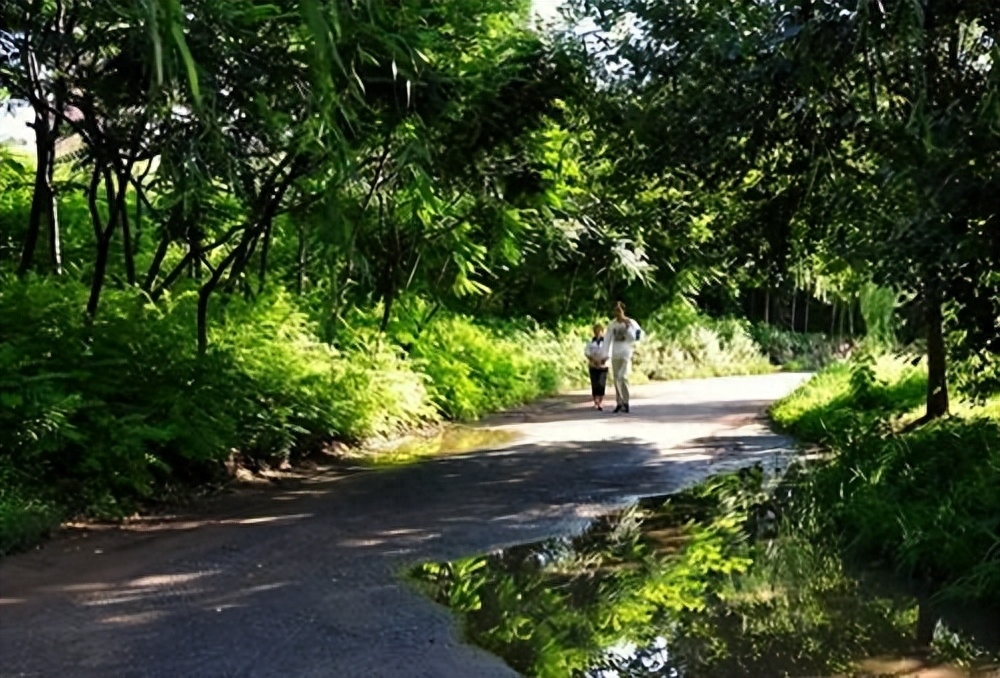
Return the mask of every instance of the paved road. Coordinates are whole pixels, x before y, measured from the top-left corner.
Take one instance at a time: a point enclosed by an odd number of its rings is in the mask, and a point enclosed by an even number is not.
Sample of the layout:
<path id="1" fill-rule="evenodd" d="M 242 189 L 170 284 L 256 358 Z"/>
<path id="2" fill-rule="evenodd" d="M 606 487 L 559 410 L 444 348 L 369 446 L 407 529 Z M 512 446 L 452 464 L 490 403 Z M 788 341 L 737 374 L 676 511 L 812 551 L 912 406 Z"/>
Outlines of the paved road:
<path id="1" fill-rule="evenodd" d="M 713 473 L 759 461 L 772 462 L 788 442 L 753 421 L 767 403 L 792 390 L 805 375 L 777 375 L 659 383 L 635 387 L 632 415 L 591 412 L 585 394 L 574 394 L 494 418 L 489 424 L 518 432 L 523 437 L 501 449 L 464 454 L 391 471 L 348 474 L 327 473 L 269 490 L 215 500 L 195 515 L 142 522 L 124 529 L 82 531 L 54 540 L 38 551 L 0 560 L 0 676 L 129 678 L 314 677 L 485 678 L 516 675 L 499 660 L 461 642 L 447 611 L 422 598 L 398 579 L 400 571 L 418 561 L 459 557 L 582 528 L 588 517 L 635 497 L 675 491 Z"/>

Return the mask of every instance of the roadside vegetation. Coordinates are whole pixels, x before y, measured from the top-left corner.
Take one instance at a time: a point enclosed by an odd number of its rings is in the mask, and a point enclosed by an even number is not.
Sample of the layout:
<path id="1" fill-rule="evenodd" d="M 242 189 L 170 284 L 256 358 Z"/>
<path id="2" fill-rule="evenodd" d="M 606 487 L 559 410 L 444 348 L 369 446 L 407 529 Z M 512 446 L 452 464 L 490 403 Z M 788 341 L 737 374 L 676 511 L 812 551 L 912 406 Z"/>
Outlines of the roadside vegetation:
<path id="1" fill-rule="evenodd" d="M 425 563 L 407 572 L 418 588 L 457 615 L 466 640 L 500 656 L 522 675 L 555 678 L 571 675 L 596 676 L 606 672 L 643 677 L 691 674 L 708 677 L 814 675 L 868 675 L 877 673 L 878 657 L 909 657 L 916 639 L 924 651 L 908 662 L 921 668 L 981 677 L 994 674 L 998 652 L 962 624 L 963 619 L 926 596 L 862 576 L 825 532 L 829 529 L 810 493 L 811 480 L 797 467 L 779 482 L 757 468 L 711 478 L 681 493 L 602 517 L 585 533 L 446 562 Z M 941 620 L 936 628 L 923 620 Z"/>
<path id="2" fill-rule="evenodd" d="M 811 485 L 823 520 L 848 549 L 869 560 L 881 561 L 906 575 L 943 588 L 946 595 L 1000 601 L 1000 463 L 1000 398 L 961 402 L 952 407 L 952 415 L 918 426 L 927 389 L 926 368 L 914 364 L 913 356 L 873 355 L 864 353 L 852 360 L 829 367 L 770 409 L 774 423 L 803 441 L 821 446 L 831 455 L 812 470 Z"/>
<path id="3" fill-rule="evenodd" d="M 195 295 L 183 294 L 155 305 L 128 292 L 106 291 L 102 314 L 93 320 L 78 312 L 88 295 L 87 287 L 71 280 L 5 277 L 0 282 L 0 380 L 4 384 L 0 424 L 5 433 L 0 442 L 0 549 L 7 552 L 33 543 L 70 515 L 113 519 L 152 507 L 187 487 L 223 483 L 227 461 L 257 471 L 293 463 L 333 443 L 359 444 L 372 439 L 382 440 L 445 421 L 465 421 L 585 383 L 581 357 L 587 328 L 570 322 L 548 330 L 530 319 L 477 322 L 467 315 L 441 311 L 425 321 L 428 306 L 418 298 L 403 300 L 385 332 L 380 331 L 380 308 L 368 313 L 355 309 L 331 342 L 321 340 L 318 327 L 292 296 L 277 288 L 248 301 L 233 298 L 211 331 L 212 351 L 200 356 L 192 341 Z M 637 377 L 650 378 L 752 373 L 773 369 L 739 323 L 719 323 L 692 314 L 679 335 L 650 322 L 648 347 L 637 364 Z M 378 465 L 422 455 L 390 452 Z"/>

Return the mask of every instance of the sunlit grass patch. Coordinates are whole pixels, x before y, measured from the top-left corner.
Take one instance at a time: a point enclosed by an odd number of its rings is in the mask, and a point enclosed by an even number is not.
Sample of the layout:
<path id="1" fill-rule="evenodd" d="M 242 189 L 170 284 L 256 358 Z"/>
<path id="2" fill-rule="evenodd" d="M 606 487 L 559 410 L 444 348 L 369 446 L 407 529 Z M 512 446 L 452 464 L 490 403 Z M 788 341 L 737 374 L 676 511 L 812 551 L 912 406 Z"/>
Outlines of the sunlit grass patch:
<path id="1" fill-rule="evenodd" d="M 856 421 L 863 420 L 870 424 L 880 418 L 906 417 L 918 411 L 924 400 L 926 389 L 926 370 L 921 366 L 913 366 L 911 357 L 886 355 L 878 357 L 870 365 L 871 377 L 865 386 L 864 398 L 859 398 L 857 379 L 851 383 L 858 365 L 848 362 L 835 363 L 818 373 L 791 394 L 772 405 L 770 413 L 775 423 L 807 441 L 823 443 L 835 438 L 846 428 Z"/>

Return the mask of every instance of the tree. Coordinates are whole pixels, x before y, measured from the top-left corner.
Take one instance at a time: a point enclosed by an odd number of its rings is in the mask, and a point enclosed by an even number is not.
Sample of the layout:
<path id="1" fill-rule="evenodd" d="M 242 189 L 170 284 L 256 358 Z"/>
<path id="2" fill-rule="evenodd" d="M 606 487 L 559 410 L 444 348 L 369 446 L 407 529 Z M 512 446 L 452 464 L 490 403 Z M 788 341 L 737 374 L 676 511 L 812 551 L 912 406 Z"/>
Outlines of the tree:
<path id="1" fill-rule="evenodd" d="M 800 261 L 816 255 L 844 263 L 882 285 L 916 295 L 925 309 L 929 379 L 926 420 L 948 412 L 945 338 L 950 329 L 964 332 L 964 352 L 1000 351 L 996 329 L 1000 292 L 994 272 L 1000 265 L 997 232 L 998 153 L 1000 105 L 996 35 L 1000 11 L 988 2 L 785 2 L 731 6 L 727 3 L 648 3 L 614 0 L 581 0 L 573 5 L 578 17 L 591 17 L 603 32 L 600 59 L 614 67 L 606 86 L 628 92 L 643 103 L 629 128 L 660 150 L 641 171 L 648 176 L 684 173 L 696 178 L 700 192 L 726 207 L 712 214 L 712 247 L 768 286 L 788 278 Z"/>

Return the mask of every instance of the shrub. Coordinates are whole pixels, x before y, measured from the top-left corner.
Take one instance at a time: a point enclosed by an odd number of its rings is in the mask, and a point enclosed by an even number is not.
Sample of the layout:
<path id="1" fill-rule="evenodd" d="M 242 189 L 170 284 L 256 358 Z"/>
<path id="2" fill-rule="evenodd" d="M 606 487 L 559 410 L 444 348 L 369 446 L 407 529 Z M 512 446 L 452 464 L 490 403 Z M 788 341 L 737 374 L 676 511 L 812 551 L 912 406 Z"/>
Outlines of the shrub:
<path id="1" fill-rule="evenodd" d="M 762 323 L 756 323 L 749 326 L 748 332 L 755 342 L 760 345 L 773 364 L 783 366 L 786 370 L 799 371 L 809 371 L 821 369 L 847 356 L 851 347 L 849 342 L 839 341 L 821 333 L 799 333 Z"/>
<path id="2" fill-rule="evenodd" d="M 552 393 L 578 380 L 578 374 L 583 374 L 581 340 L 568 332 L 561 337 L 554 332 L 535 328 L 518 327 L 512 323 L 500 328 L 488 328 L 476 325 L 470 318 L 462 316 L 445 316 L 432 321 L 414 343 L 411 355 L 417 366 L 428 376 L 431 399 L 446 417 L 458 419 L 474 419 L 487 412 L 501 409 Z"/>
<path id="3" fill-rule="evenodd" d="M 811 481 L 823 513 L 832 527 L 856 553 L 885 558 L 907 573 L 931 576 L 948 585 L 952 595 L 1000 599 L 1000 492 L 1000 419 L 996 401 L 980 407 L 956 405 L 960 415 L 941 419 L 915 429 L 901 427 L 901 417 L 914 417 L 925 396 L 926 373 L 902 358 L 861 356 L 850 362 L 829 367 L 770 409 L 775 423 L 803 440 L 828 446 L 836 455 L 816 468 Z"/>
<path id="4" fill-rule="evenodd" d="M 152 497 L 163 482 L 203 480 L 219 472 L 220 464 L 234 449 L 253 461 L 280 461 L 308 438 L 358 439 L 408 428 L 436 415 L 427 403 L 423 381 L 394 346 L 368 347 L 345 356 L 316 339 L 308 320 L 282 294 L 259 298 L 253 304 L 233 301 L 213 326 L 211 350 L 204 356 L 197 355 L 193 341 L 194 295 L 183 295 L 154 308 L 133 293 L 107 290 L 99 317 L 88 323 L 80 312 L 87 290 L 73 282 L 5 280 L 0 300 L 0 376 L 5 386 L 0 405 L 0 424 L 14 433 L 0 441 L 0 457 L 72 499 L 70 509 L 112 516 L 131 509 L 135 501 Z"/>
<path id="5" fill-rule="evenodd" d="M 0 460 L 0 555 L 23 549 L 41 540 L 59 525 L 61 516 L 59 511 L 48 501 L 42 498 L 43 493 L 37 489 L 31 490 L 23 486 L 24 480 L 16 470 L 6 461 Z"/>
<path id="6" fill-rule="evenodd" d="M 744 374 L 758 374 L 773 371 L 769 362 L 751 336 L 748 322 L 734 319 L 711 320 L 698 315 L 689 304 L 675 303 L 660 310 L 645 322 L 646 338 L 638 343 L 634 360 L 635 371 L 648 379 L 667 379 Z"/>

